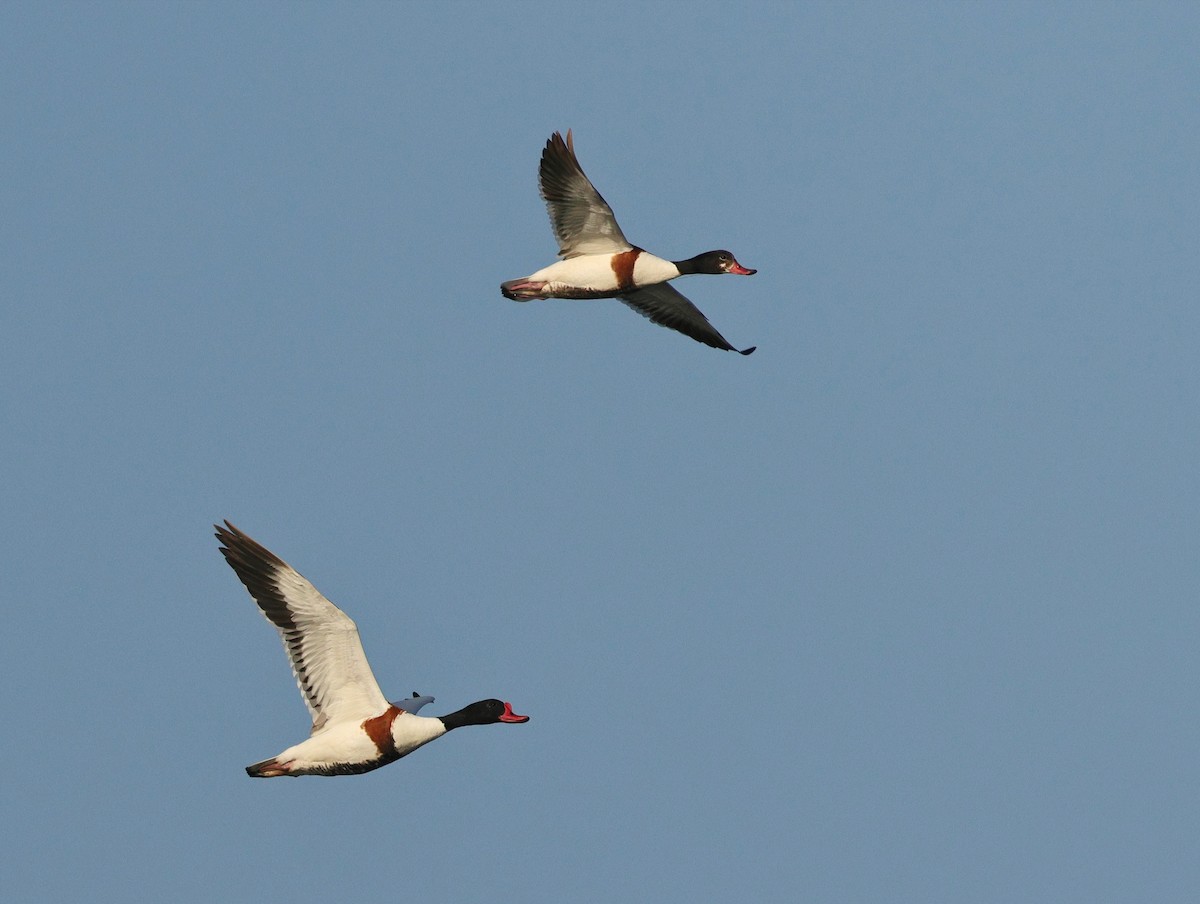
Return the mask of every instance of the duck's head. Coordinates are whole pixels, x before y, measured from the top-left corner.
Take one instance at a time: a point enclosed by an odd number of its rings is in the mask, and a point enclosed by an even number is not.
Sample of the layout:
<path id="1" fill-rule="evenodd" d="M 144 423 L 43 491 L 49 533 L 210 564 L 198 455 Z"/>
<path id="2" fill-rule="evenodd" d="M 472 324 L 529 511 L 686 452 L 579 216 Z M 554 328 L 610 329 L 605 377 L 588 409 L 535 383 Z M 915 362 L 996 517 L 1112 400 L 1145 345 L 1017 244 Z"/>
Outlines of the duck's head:
<path id="1" fill-rule="evenodd" d="M 454 713 L 440 717 L 448 730 L 469 725 L 483 725 L 499 723 L 523 723 L 529 721 L 529 716 L 516 714 L 509 703 L 495 698 L 476 702 Z"/>
<path id="2" fill-rule="evenodd" d="M 682 273 L 715 274 L 731 273 L 738 275 L 752 275 L 756 273 L 755 269 L 746 268 L 740 265 L 732 253 L 725 250 L 713 250 L 696 256 L 688 260 L 677 264 Z"/>

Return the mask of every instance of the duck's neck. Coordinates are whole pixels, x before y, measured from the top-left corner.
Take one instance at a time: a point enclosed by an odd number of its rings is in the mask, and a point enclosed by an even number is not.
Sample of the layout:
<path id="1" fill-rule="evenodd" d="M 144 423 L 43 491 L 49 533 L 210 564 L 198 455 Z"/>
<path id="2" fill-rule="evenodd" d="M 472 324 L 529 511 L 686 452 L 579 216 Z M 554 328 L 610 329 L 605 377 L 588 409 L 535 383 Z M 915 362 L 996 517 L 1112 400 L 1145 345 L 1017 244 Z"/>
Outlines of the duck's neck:
<path id="1" fill-rule="evenodd" d="M 684 260 L 671 262 L 678 270 L 681 275 L 696 274 L 699 270 L 699 263 L 700 259 L 703 255 L 698 256 Z"/>
<path id="2" fill-rule="evenodd" d="M 481 703 L 474 703 L 455 712 L 437 717 L 444 725 L 447 731 L 470 725 L 486 724 L 488 720 L 486 715 L 482 710 Z"/>

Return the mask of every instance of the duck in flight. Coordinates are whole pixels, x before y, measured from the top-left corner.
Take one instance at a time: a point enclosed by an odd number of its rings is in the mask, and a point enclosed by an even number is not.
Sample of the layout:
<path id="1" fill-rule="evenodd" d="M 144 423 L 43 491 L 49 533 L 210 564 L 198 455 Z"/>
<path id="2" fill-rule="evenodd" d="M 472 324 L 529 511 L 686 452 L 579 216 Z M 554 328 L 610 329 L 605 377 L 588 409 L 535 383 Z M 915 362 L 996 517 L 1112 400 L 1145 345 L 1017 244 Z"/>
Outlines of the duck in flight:
<path id="1" fill-rule="evenodd" d="M 682 261 L 667 261 L 627 242 L 612 211 L 582 170 L 574 152 L 572 134 L 569 129 L 565 141 L 559 131 L 553 134 L 543 150 L 539 172 L 539 186 L 560 248 L 558 255 L 563 259 L 526 277 L 501 283 L 502 295 L 516 301 L 550 298 L 580 299 L 617 298 L 652 321 L 675 330 L 709 346 L 748 355 L 756 348 L 736 349 L 711 324 L 703 313 L 667 282 L 679 276 L 695 273 L 753 275 L 757 270 L 742 267 L 729 251 L 713 250 Z"/>
<path id="2" fill-rule="evenodd" d="M 412 698 L 392 704 L 385 698 L 366 659 L 355 623 L 293 568 L 227 521 L 215 527 L 222 553 L 267 618 L 279 632 L 300 690 L 313 719 L 311 737 L 273 757 L 245 768 L 250 777 L 362 774 L 388 764 L 454 729 L 469 725 L 527 722 L 530 717 L 514 713 L 509 703 L 496 699 L 482 700 L 443 717 L 422 717 L 415 712 L 433 699 L 414 693 Z"/>

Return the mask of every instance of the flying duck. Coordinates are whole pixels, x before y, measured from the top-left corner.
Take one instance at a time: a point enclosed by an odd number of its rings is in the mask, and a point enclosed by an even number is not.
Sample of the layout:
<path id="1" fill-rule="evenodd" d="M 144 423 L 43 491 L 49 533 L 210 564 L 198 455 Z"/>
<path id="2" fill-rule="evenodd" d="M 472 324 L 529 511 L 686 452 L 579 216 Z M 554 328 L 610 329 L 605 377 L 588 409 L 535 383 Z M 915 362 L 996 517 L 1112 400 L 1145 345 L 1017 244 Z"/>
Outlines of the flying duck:
<path id="1" fill-rule="evenodd" d="M 313 720 L 311 737 L 273 757 L 245 768 L 250 777 L 360 774 L 387 765 L 458 727 L 499 723 L 525 723 L 530 717 L 514 713 L 509 703 L 494 699 L 482 700 L 446 716 L 424 717 L 414 713 L 433 698 L 414 693 L 411 699 L 392 704 L 385 698 L 366 659 L 355 623 L 293 568 L 227 521 L 224 526 L 214 524 L 224 557 L 280 635 L 300 689 Z"/>
<path id="2" fill-rule="evenodd" d="M 560 250 L 557 255 L 563 259 L 526 277 L 501 283 L 502 295 L 516 301 L 551 298 L 580 299 L 617 298 L 652 321 L 675 330 L 709 346 L 748 355 L 756 348 L 736 349 L 711 324 L 703 313 L 667 282 L 677 277 L 694 273 L 753 275 L 757 270 L 742 267 L 729 251 L 713 250 L 682 261 L 667 261 L 627 242 L 612 211 L 581 168 L 574 151 L 571 130 L 564 139 L 558 131 L 553 134 L 543 150 L 539 171 L 539 185 Z"/>

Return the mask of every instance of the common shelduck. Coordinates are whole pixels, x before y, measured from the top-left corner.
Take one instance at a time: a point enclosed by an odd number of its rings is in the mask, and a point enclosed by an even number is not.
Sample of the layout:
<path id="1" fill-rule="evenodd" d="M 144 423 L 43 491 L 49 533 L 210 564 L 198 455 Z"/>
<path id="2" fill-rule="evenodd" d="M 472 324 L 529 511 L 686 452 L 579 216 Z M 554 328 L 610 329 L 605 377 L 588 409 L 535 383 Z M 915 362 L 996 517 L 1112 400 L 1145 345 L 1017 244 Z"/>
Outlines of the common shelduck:
<path id="1" fill-rule="evenodd" d="M 311 737 L 273 757 L 245 768 L 252 777 L 361 774 L 389 764 L 453 729 L 468 725 L 527 722 L 530 717 L 514 713 L 509 703 L 494 699 L 482 700 L 443 717 L 415 716 L 417 709 L 434 699 L 414 693 L 413 698 L 392 704 L 384 697 L 366 659 L 355 623 L 293 568 L 227 521 L 224 526 L 214 525 L 225 558 L 280 635 L 300 689 L 313 719 Z"/>
<path id="2" fill-rule="evenodd" d="M 508 280 L 500 285 L 503 296 L 516 301 L 550 298 L 580 299 L 617 298 L 652 321 L 675 330 L 709 346 L 748 355 L 756 348 L 736 349 L 713 327 L 704 314 L 667 282 L 685 274 L 723 274 L 753 275 L 757 270 L 742 267 L 729 251 L 713 250 L 682 261 L 667 261 L 627 242 L 612 211 L 581 168 L 574 151 L 572 134 L 569 129 L 565 141 L 559 132 L 552 134 L 543 151 L 539 171 L 539 185 L 560 250 L 557 255 L 564 259 L 521 279 Z"/>

